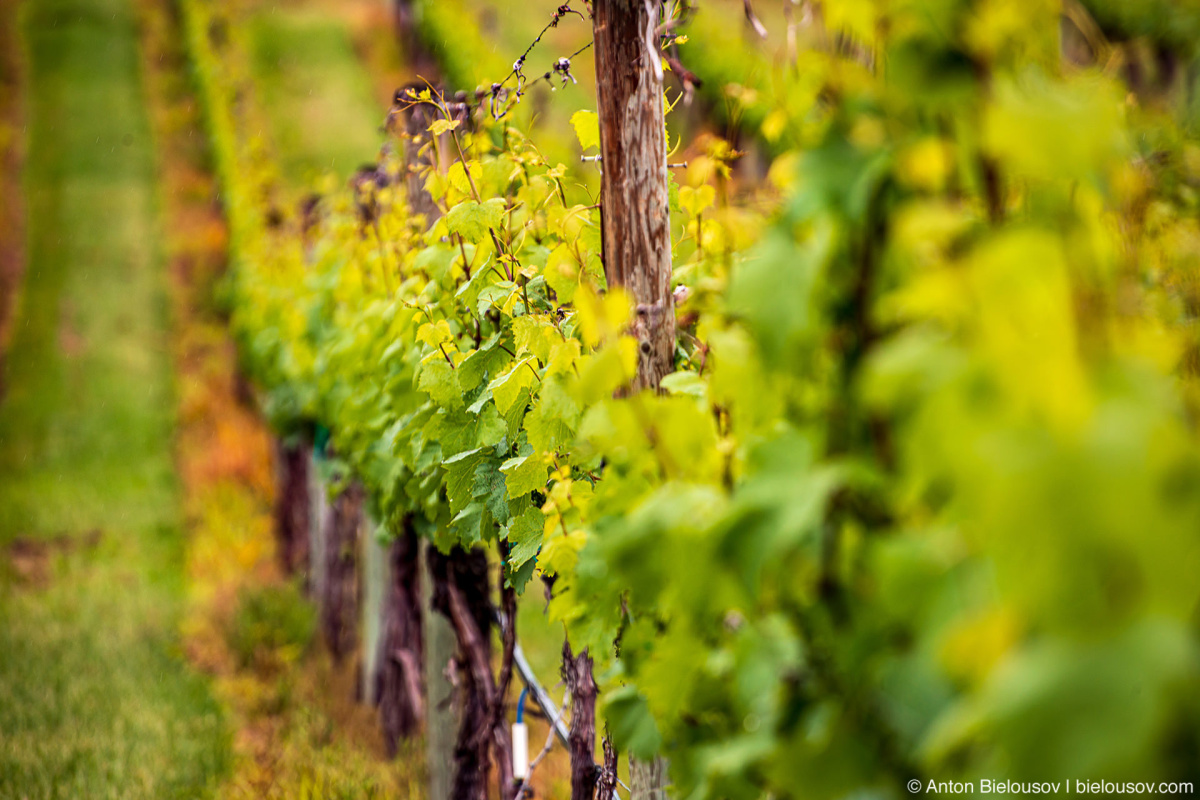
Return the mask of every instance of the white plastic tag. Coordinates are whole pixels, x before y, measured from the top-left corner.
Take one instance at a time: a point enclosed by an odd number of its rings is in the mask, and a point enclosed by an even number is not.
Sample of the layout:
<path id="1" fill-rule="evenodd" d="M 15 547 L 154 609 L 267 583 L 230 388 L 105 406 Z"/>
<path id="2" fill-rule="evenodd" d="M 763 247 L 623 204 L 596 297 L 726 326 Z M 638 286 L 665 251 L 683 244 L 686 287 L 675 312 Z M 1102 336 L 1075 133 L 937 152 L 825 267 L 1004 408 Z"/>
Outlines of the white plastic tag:
<path id="1" fill-rule="evenodd" d="M 525 723 L 514 723 L 512 727 L 512 756 L 513 778 L 523 780 L 528 777 L 529 769 L 528 744 L 528 732 Z"/>

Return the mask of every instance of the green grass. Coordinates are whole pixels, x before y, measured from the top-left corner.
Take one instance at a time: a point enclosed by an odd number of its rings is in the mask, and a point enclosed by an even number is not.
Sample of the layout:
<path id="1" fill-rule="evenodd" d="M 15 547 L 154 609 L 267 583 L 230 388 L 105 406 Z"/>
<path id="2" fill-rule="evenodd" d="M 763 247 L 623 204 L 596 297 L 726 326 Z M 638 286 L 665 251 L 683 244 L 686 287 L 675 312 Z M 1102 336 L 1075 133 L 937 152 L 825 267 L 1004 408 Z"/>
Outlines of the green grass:
<path id="1" fill-rule="evenodd" d="M 172 400 L 167 370 L 166 307 L 157 263 L 152 155 L 140 88 L 134 22 L 124 0 L 39 0 L 25 5 L 24 25 L 29 61 L 29 150 L 25 177 L 29 265 L 9 360 L 9 390 L 0 421 L 0 542 L 16 535 L 71 533 L 88 528 L 151 527 L 173 516 L 169 440 Z"/>
<path id="2" fill-rule="evenodd" d="M 35 798 L 197 797 L 206 795 L 225 771 L 229 743 L 221 713 L 202 679 L 188 669 L 179 653 L 176 630 L 182 603 L 183 542 L 171 450 L 173 394 L 170 379 L 166 302 L 156 219 L 153 152 L 141 87 L 136 22 L 127 0 L 38 0 L 25 3 L 21 28 L 28 57 L 28 160 L 25 177 L 29 263 L 8 364 L 8 391 L 0 415 L 0 797 Z M 27 553 L 49 543 L 33 560 L 44 564 L 45 579 L 19 578 L 11 544 L 18 539 Z"/>
<path id="3" fill-rule="evenodd" d="M 255 13 L 250 26 L 255 80 L 271 127 L 270 133 L 285 181 L 293 188 L 311 188 L 318 178 L 331 173 L 344 180 L 360 166 L 375 161 L 382 140 L 380 130 L 387 110 L 374 100 L 369 77 L 354 50 L 349 31 L 343 22 L 320 12 L 272 8 Z"/>

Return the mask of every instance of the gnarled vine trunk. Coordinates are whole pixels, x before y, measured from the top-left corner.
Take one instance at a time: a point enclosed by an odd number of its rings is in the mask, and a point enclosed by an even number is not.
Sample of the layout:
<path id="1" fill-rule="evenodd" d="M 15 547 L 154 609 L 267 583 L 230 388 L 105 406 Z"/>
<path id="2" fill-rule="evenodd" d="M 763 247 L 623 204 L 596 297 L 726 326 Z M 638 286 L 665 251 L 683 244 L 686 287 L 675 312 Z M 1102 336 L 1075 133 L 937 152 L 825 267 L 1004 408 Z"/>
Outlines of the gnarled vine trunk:
<path id="1" fill-rule="evenodd" d="M 335 660 L 340 661 L 353 652 L 357 641 L 358 600 L 359 590 L 357 570 L 358 564 L 358 538 L 363 522 L 364 489 L 358 482 L 351 482 L 333 499 L 327 519 L 324 547 L 323 577 L 319 599 L 320 622 L 324 640 Z"/>
<path id="2" fill-rule="evenodd" d="M 488 565 L 484 551 L 455 548 L 448 556 L 430 550 L 430 572 L 433 582 L 432 608 L 450 620 L 459 645 L 455 665 L 459 686 L 457 697 L 460 725 L 454 753 L 455 771 L 450 794 L 456 800 L 486 800 L 492 738 L 492 712 L 497 690 L 491 670 L 491 603 L 489 594 Z M 511 781 L 502 780 L 501 785 L 507 786 Z M 502 754 L 497 752 L 498 764 Z"/>
<path id="3" fill-rule="evenodd" d="M 306 436 L 277 439 L 276 445 L 276 494 L 274 508 L 274 520 L 279 563 L 285 575 L 292 576 L 296 575 L 305 576 L 309 568 L 309 516 L 310 512 L 309 483 L 310 444 Z"/>
<path id="4" fill-rule="evenodd" d="M 597 690 L 593 674 L 593 663 L 585 647 L 578 655 L 574 655 L 568 642 L 564 642 L 562 658 L 562 677 L 572 700 L 572 719 L 569 738 L 569 750 L 572 764 L 571 785 L 571 800 L 592 800 L 595 795 L 600 772 L 595 763 L 594 757 L 596 730 L 595 717 L 595 706 Z"/>
<path id="5" fill-rule="evenodd" d="M 388 550 L 389 566 L 389 587 L 384 603 L 384 628 L 380 642 L 378 684 L 375 694 L 380 713 L 388 755 L 394 757 L 400 741 L 416 733 L 425 714 L 425 692 L 422 671 L 424 654 L 421 613 L 420 541 L 410 519 L 404 518 Z"/>

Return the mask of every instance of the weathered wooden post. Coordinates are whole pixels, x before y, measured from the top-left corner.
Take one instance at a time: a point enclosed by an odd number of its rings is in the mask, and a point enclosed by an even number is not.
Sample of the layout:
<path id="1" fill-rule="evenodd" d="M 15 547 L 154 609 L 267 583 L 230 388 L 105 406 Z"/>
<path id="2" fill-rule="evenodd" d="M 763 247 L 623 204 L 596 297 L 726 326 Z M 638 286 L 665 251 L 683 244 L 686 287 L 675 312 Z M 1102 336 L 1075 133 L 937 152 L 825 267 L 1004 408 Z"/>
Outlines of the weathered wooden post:
<path id="1" fill-rule="evenodd" d="M 639 343 L 639 364 L 633 390 L 657 386 L 662 378 L 673 370 L 675 339 L 674 301 L 671 291 L 671 251 L 667 161 L 663 96 L 663 69 L 658 44 L 659 4 L 650 0 L 598 0 L 594 4 L 594 40 L 602 162 L 602 238 L 605 275 L 610 286 L 621 286 L 631 293 L 636 304 L 635 335 Z"/>
<path id="2" fill-rule="evenodd" d="M 663 72 L 658 33 L 661 6 L 658 0 L 597 0 L 592 5 L 602 163 L 602 254 L 608 286 L 621 286 L 631 293 L 637 308 L 633 328 L 639 349 L 638 372 L 631 391 L 657 387 L 663 377 L 673 371 L 675 336 L 674 300 L 671 290 L 671 240 L 663 88 Z M 666 767 L 664 759 L 643 762 L 631 758 L 632 797 L 639 800 L 665 797 Z M 594 737 L 585 765 L 583 747 L 572 747 L 572 776 L 587 770 L 594 774 Z M 588 797 L 588 784 L 580 782 L 577 795 L 573 779 L 573 800 Z M 595 716 L 573 714 L 573 726 L 577 716 L 585 724 Z"/>

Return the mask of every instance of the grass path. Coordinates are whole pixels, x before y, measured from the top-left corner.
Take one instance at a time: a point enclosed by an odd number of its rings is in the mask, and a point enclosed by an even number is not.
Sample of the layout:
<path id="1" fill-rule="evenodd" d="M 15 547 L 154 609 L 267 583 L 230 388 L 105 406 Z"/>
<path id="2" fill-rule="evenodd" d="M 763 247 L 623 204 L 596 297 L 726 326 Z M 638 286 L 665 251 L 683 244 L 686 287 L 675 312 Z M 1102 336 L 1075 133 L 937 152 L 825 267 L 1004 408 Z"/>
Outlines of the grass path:
<path id="1" fill-rule="evenodd" d="M 8 393 L 0 407 L 0 565 L 0 797 L 75 798 L 203 797 L 211 792 L 228 766 L 228 737 L 218 705 L 181 655 L 176 631 L 183 602 L 184 546 L 172 456 L 173 391 L 170 377 L 166 307 L 157 218 L 153 155 L 142 87 L 135 17 L 127 0 L 38 0 L 24 4 L 21 32 L 26 46 L 28 142 L 25 181 L 28 263 L 8 360 Z"/>

